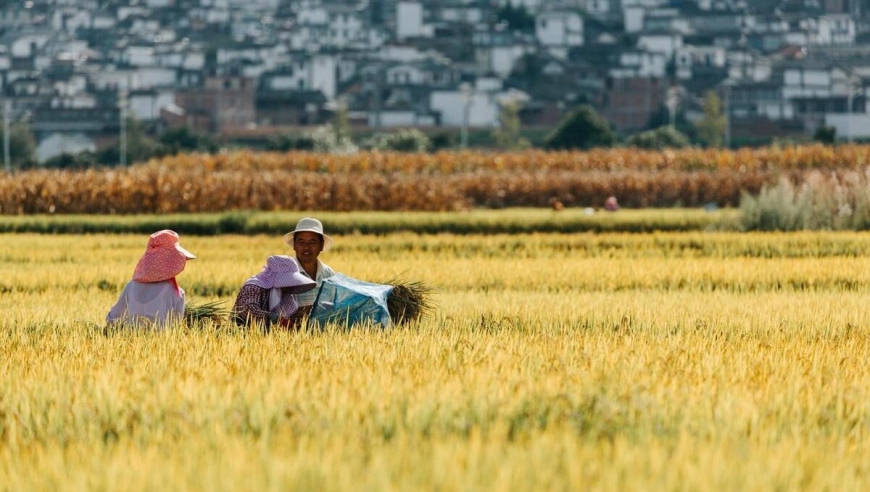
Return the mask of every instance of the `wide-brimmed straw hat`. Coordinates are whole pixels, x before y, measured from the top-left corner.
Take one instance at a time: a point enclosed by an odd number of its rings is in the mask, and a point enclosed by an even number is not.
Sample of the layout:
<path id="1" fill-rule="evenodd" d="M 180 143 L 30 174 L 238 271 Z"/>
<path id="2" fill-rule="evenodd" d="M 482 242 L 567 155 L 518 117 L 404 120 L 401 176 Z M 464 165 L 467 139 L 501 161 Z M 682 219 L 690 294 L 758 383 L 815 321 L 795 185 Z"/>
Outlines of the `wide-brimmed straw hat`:
<path id="1" fill-rule="evenodd" d="M 180 246 L 178 234 L 171 230 L 162 230 L 150 235 L 146 251 L 137 264 L 134 271 L 133 281 L 148 283 L 164 281 L 174 277 L 183 271 L 188 260 L 197 258 L 191 252 Z"/>
<path id="2" fill-rule="evenodd" d="M 284 235 L 284 239 L 285 243 L 292 246 L 294 241 L 294 234 L 302 231 L 313 232 L 319 234 L 323 237 L 324 241 L 323 251 L 327 251 L 332 247 L 334 243 L 333 239 L 324 233 L 322 224 L 318 219 L 306 217 L 299 220 L 294 230 Z"/>
<path id="3" fill-rule="evenodd" d="M 264 270 L 248 279 L 244 284 L 253 284 L 265 289 L 280 288 L 287 288 L 293 294 L 304 292 L 312 289 L 316 286 L 316 282 L 301 273 L 297 264 L 294 259 L 288 256 L 280 255 L 268 256 Z"/>

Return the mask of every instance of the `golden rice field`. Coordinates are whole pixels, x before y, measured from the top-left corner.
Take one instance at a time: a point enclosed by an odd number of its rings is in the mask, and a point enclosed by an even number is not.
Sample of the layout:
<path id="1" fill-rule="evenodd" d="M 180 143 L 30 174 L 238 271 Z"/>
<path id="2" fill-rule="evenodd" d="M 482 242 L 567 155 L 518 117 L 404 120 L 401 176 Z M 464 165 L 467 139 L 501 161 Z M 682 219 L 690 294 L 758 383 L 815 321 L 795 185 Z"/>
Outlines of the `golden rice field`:
<path id="1" fill-rule="evenodd" d="M 867 233 L 821 233 L 777 234 L 722 233 L 479 235 L 339 235 L 336 248 L 321 257 L 336 270 L 369 281 L 396 277 L 426 281 L 437 290 L 435 315 L 415 326 L 387 331 L 329 329 L 323 332 L 260 334 L 209 325 L 175 328 L 163 333 L 103 332 L 99 325 L 146 245 L 145 235 L 0 235 L 0 491 L 112 490 L 237 491 L 577 490 L 862 491 L 870 489 L 870 256 Z M 178 278 L 192 300 L 232 300 L 236 287 L 261 267 L 267 255 L 289 252 L 279 236 L 182 237 L 182 244 L 199 256 Z"/>

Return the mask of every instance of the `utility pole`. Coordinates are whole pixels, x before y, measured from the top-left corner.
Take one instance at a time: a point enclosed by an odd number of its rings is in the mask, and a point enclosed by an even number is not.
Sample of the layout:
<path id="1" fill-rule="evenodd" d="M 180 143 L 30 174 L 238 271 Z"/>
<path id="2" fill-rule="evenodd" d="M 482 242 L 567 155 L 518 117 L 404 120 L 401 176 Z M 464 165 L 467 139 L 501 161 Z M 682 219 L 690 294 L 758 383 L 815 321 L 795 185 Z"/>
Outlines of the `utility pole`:
<path id="1" fill-rule="evenodd" d="M 373 76 L 373 88 L 372 103 L 374 107 L 374 114 L 373 129 L 375 133 L 380 132 L 382 123 L 381 118 L 381 98 L 383 71 L 383 69 L 379 63 Z"/>
<path id="2" fill-rule="evenodd" d="M 731 128 L 730 105 L 730 91 L 731 89 L 730 80 L 726 80 L 723 93 L 723 112 L 725 119 L 724 146 L 726 149 L 730 149 L 731 139 Z"/>
<path id="3" fill-rule="evenodd" d="M 119 93 L 119 112 L 120 124 L 119 147 L 119 163 L 120 167 L 126 167 L 127 161 L 127 89 L 122 89 Z"/>
<path id="4" fill-rule="evenodd" d="M 468 130 L 470 115 L 470 109 L 472 97 L 472 89 L 469 83 L 464 83 L 460 85 L 460 91 L 462 95 L 463 103 L 463 117 L 461 130 L 460 147 L 463 151 L 468 147 Z"/>
<path id="5" fill-rule="evenodd" d="M 855 96 L 861 92 L 861 88 L 855 87 L 854 82 L 855 82 L 854 75 L 850 74 L 848 78 L 847 87 L 847 128 L 847 142 L 851 143 L 853 141 L 852 128 L 853 105 Z"/>
<path id="6" fill-rule="evenodd" d="M 11 101 L 5 98 L 3 106 L 3 153 L 5 169 L 8 174 L 12 172 L 10 153 L 10 134 L 9 119 L 10 117 Z"/>

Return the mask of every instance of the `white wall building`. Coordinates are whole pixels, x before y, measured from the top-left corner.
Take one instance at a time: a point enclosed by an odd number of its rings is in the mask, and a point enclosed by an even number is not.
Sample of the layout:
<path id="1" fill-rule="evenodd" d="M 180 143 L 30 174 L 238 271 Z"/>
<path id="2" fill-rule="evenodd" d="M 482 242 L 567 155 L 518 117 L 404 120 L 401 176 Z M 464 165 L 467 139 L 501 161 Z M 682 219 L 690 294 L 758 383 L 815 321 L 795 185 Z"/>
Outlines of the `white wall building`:
<path id="1" fill-rule="evenodd" d="M 663 33 L 659 34 L 641 34 L 638 38 L 637 47 L 641 49 L 655 53 L 659 53 L 664 54 L 666 58 L 670 59 L 674 56 L 675 52 L 683 46 L 683 39 L 682 35 L 675 33 Z"/>
<path id="2" fill-rule="evenodd" d="M 842 70 L 826 68 L 794 67 L 783 70 L 783 98 L 787 100 L 795 98 L 826 98 L 834 95 L 835 79 L 841 79 L 842 90 L 845 94 L 845 85 L 846 75 Z"/>
<path id="3" fill-rule="evenodd" d="M 725 68 L 727 61 L 727 53 L 725 48 L 711 45 L 700 46 L 686 45 L 676 49 L 674 54 L 675 74 L 677 79 L 682 80 L 691 80 L 694 76 L 695 67 L 706 67 Z M 742 77 L 734 77 L 737 79 L 742 79 Z"/>
<path id="4" fill-rule="evenodd" d="M 278 91 L 285 91 L 320 90 L 328 100 L 335 98 L 337 91 L 336 68 L 336 59 L 328 55 L 317 55 L 309 57 L 298 57 L 285 66 L 280 67 L 277 73 L 268 74 L 264 81 L 268 89 Z"/>
<path id="5" fill-rule="evenodd" d="M 432 30 L 428 28 L 428 37 L 424 30 L 423 17 L 424 10 L 423 6 L 420 2 L 404 1 L 399 1 L 396 7 L 396 37 L 399 41 L 403 41 L 408 38 L 431 37 Z"/>
<path id="6" fill-rule="evenodd" d="M 827 15 L 819 17 L 816 26 L 817 30 L 813 40 L 815 44 L 826 45 L 850 45 L 854 44 L 856 36 L 856 25 L 854 19 L 848 15 Z"/>
<path id="7" fill-rule="evenodd" d="M 41 52 L 53 36 L 53 32 L 48 31 L 23 33 L 15 38 L 10 44 L 9 49 L 12 56 L 18 58 L 26 58 L 34 56 Z"/>
<path id="8" fill-rule="evenodd" d="M 555 58 L 566 59 L 569 48 L 582 46 L 584 42 L 583 33 L 584 35 L 583 19 L 577 11 L 571 10 L 549 10 L 540 13 L 535 17 L 536 38 Z"/>
<path id="9" fill-rule="evenodd" d="M 121 61 L 133 66 L 142 67 L 155 65 L 154 46 L 128 46 L 123 52 L 121 56 Z"/>
<path id="10" fill-rule="evenodd" d="M 608 73 L 611 77 L 618 78 L 653 77 L 665 77 L 667 65 L 669 59 L 664 54 L 642 51 L 627 51 L 620 54 L 619 59 L 619 66 L 610 69 Z"/>
<path id="11" fill-rule="evenodd" d="M 450 90 L 437 90 L 432 92 L 430 96 L 430 108 L 433 112 L 440 113 L 440 125 L 448 127 L 492 127 L 498 124 L 500 111 L 499 99 L 503 96 L 500 81 L 496 79 L 480 79 L 473 88 Z"/>
<path id="12" fill-rule="evenodd" d="M 290 35 L 291 48 L 298 50 L 315 50 L 322 47 L 346 49 L 374 49 L 382 45 L 386 40 L 386 34 L 365 22 L 356 8 L 340 5 L 320 5 L 312 7 L 303 8 L 298 14 L 296 28 Z"/>
<path id="13" fill-rule="evenodd" d="M 425 83 L 425 75 L 419 67 L 409 64 L 402 64 L 387 68 L 385 73 L 386 83 L 393 85 L 421 85 Z"/>
<path id="14" fill-rule="evenodd" d="M 850 114 L 844 113 L 830 113 L 825 115 L 825 124 L 835 129 L 837 137 L 842 140 L 851 141 L 859 139 L 866 139 L 870 138 L 870 114 L 864 113 L 854 113 Z"/>
<path id="15" fill-rule="evenodd" d="M 96 151 L 96 145 L 94 141 L 83 133 L 53 133 L 38 142 L 36 152 L 38 162 L 43 163 L 53 157 L 66 153 L 72 155 L 87 151 L 93 152 Z"/>
<path id="16" fill-rule="evenodd" d="M 624 28 L 627 33 L 636 33 L 642 31 L 644 26 L 644 18 L 646 14 L 646 8 L 638 6 L 623 7 L 623 16 Z"/>
<path id="17" fill-rule="evenodd" d="M 134 91 L 129 94 L 128 99 L 128 106 L 132 117 L 138 120 L 153 121 L 160 118 L 160 109 L 174 106 L 175 98 L 175 92 L 171 90 L 155 90 L 151 91 Z"/>
<path id="18" fill-rule="evenodd" d="M 516 44 L 505 46 L 495 46 L 491 47 L 489 53 L 490 71 L 502 77 L 509 76 L 517 62 L 525 55 L 534 52 L 534 47 L 527 45 Z"/>
<path id="19" fill-rule="evenodd" d="M 406 110 L 387 109 L 377 112 L 367 112 L 367 122 L 370 127 L 390 128 L 405 127 L 428 127 L 435 126 L 436 120 L 433 115 L 421 115 L 412 110 Z"/>

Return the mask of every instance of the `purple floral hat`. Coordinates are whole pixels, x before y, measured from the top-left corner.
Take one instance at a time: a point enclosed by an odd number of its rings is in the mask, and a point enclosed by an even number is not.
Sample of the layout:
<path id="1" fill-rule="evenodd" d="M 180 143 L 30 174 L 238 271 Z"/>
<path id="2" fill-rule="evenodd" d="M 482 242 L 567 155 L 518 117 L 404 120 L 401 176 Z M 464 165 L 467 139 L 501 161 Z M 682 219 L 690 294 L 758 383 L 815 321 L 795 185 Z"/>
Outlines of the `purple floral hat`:
<path id="1" fill-rule="evenodd" d="M 312 289 L 316 286 L 316 282 L 301 273 L 295 260 L 289 256 L 281 255 L 275 255 L 267 257 L 267 262 L 263 270 L 259 273 L 249 278 L 244 284 L 252 284 L 265 289 L 280 288 L 288 288 L 291 293 L 295 294 L 307 291 Z"/>

